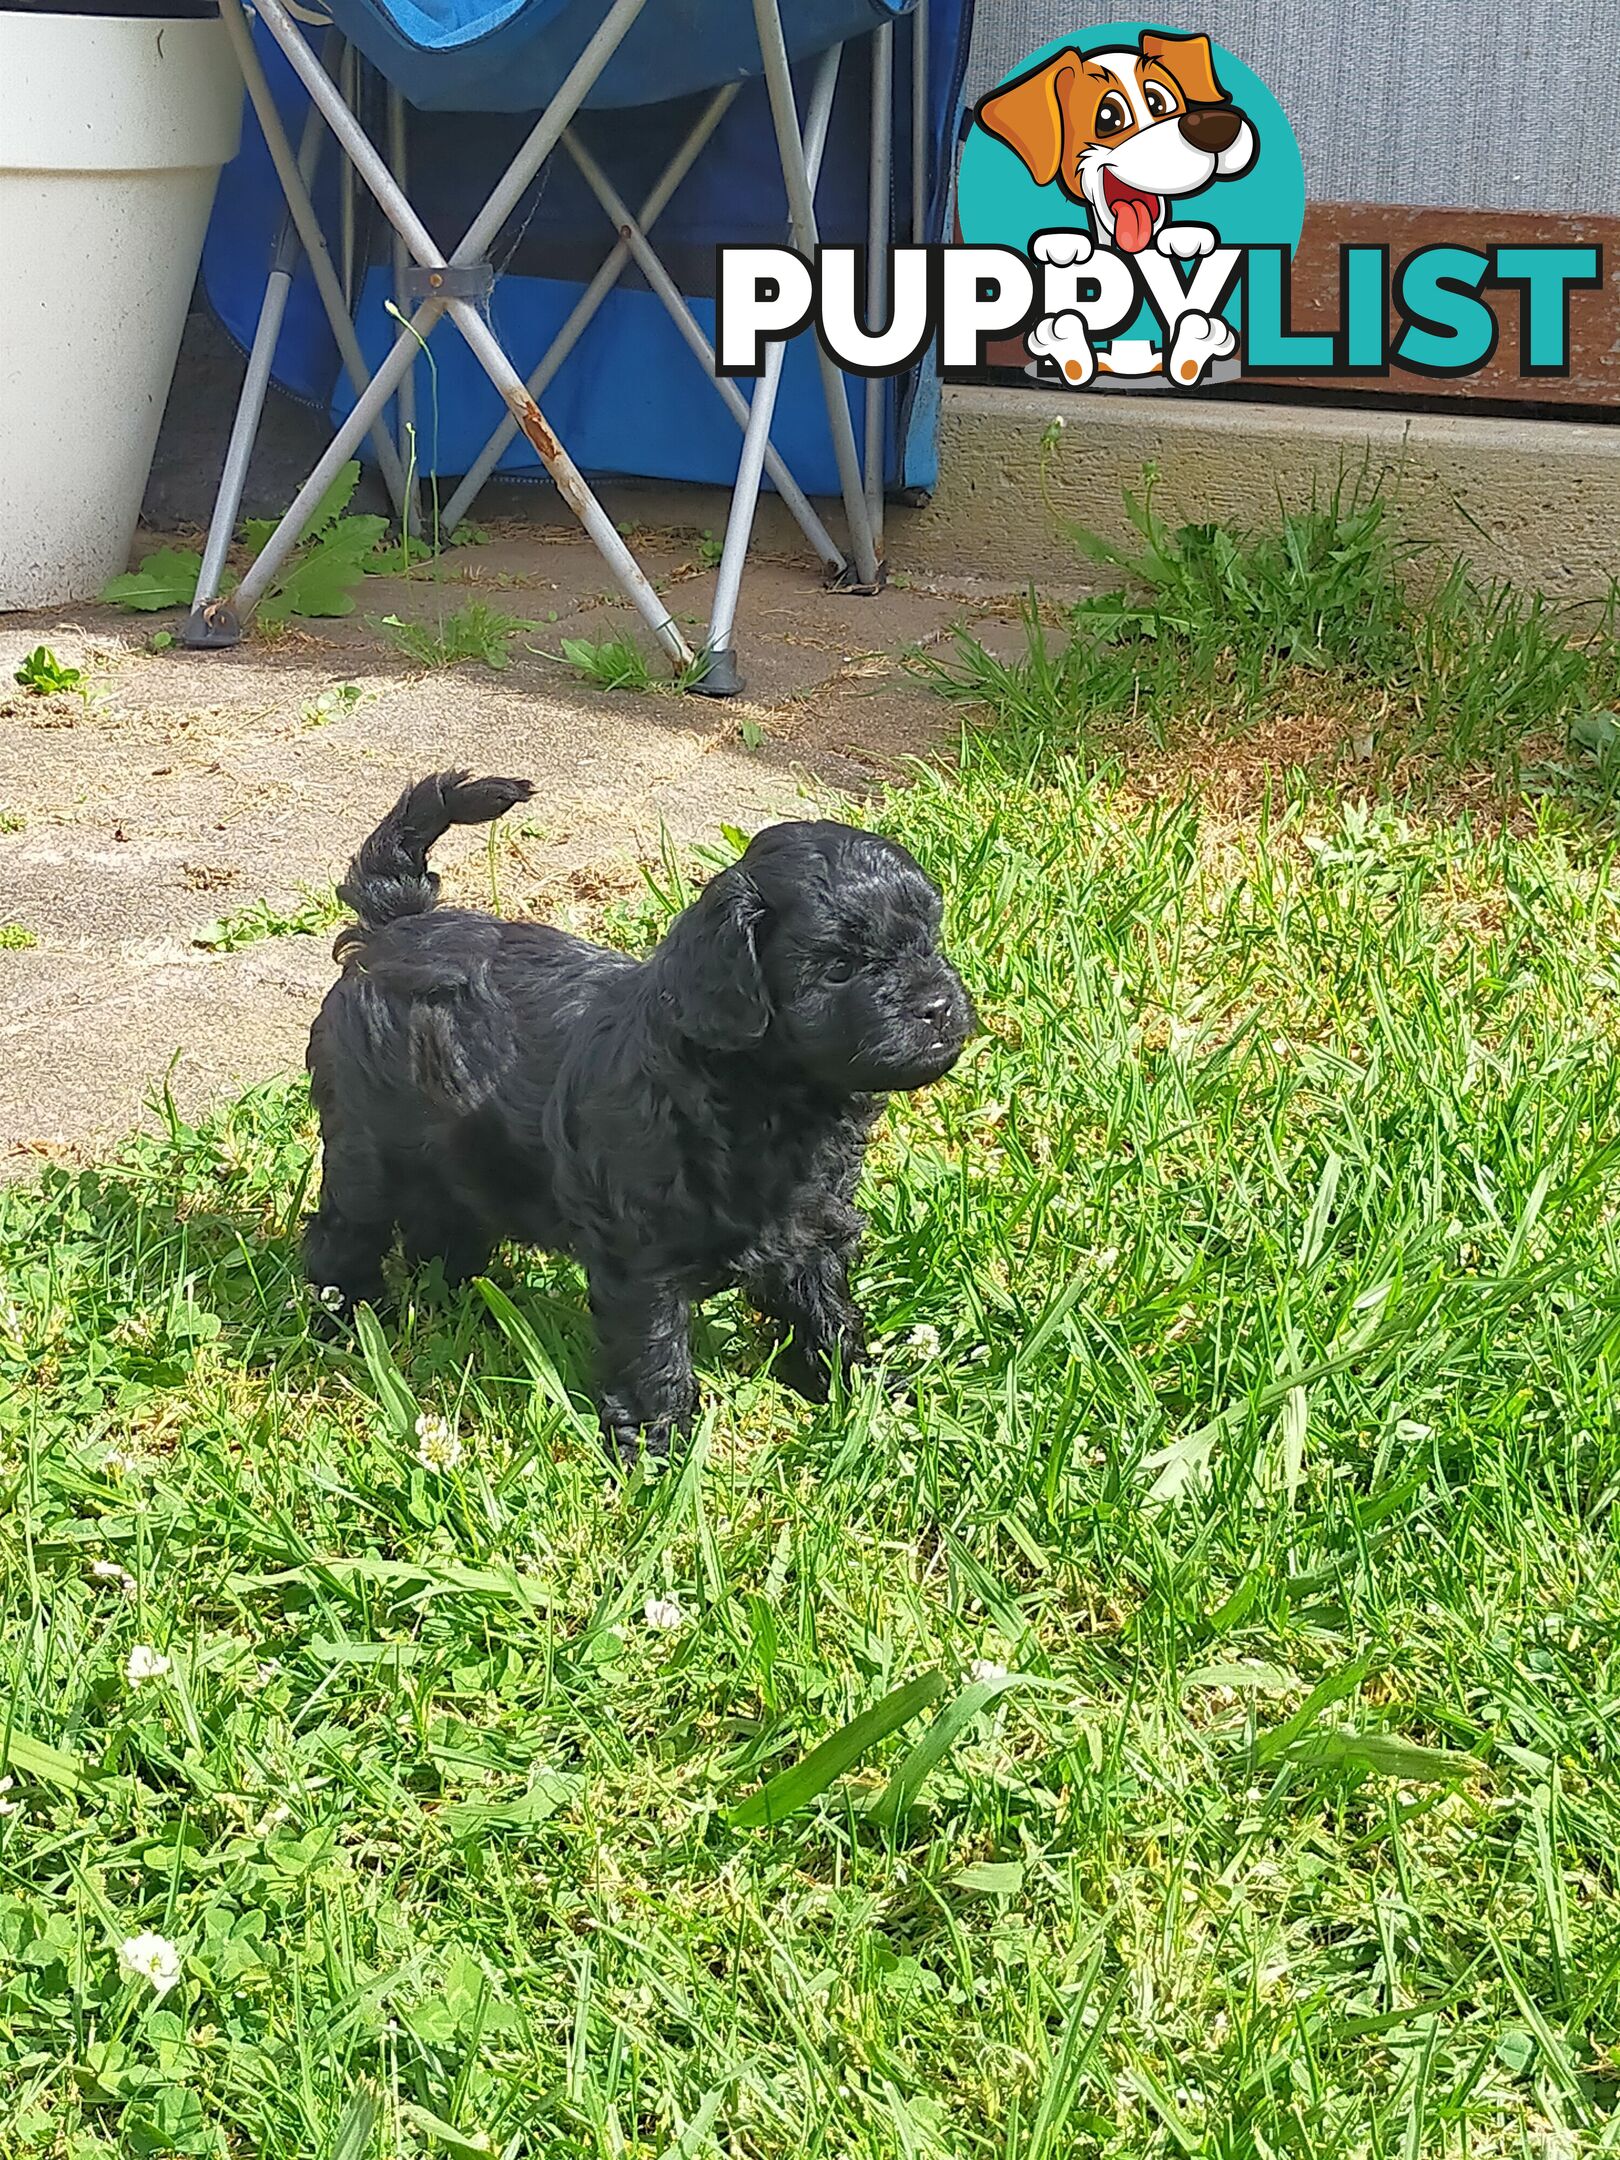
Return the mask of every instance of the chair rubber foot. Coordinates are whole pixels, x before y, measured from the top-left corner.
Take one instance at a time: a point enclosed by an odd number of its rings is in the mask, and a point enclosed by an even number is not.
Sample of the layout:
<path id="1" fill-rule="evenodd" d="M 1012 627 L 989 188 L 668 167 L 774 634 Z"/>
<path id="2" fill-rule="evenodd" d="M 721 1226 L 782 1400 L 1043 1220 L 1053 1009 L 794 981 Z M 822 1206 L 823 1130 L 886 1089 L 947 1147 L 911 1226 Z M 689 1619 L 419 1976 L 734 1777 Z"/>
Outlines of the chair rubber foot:
<path id="1" fill-rule="evenodd" d="M 687 686 L 689 694 L 717 698 L 727 698 L 740 694 L 745 686 L 733 648 L 708 649 L 702 656 L 706 664 Z"/>
<path id="2" fill-rule="evenodd" d="M 199 651 L 230 649 L 238 645 L 244 634 L 240 617 L 228 603 L 218 601 L 192 610 L 176 634 L 176 642 L 184 649 Z"/>
<path id="3" fill-rule="evenodd" d="M 848 562 L 841 571 L 829 575 L 827 581 L 828 589 L 856 596 L 876 596 L 885 589 L 887 582 L 887 563 L 878 563 L 876 579 L 869 582 L 862 579 L 853 562 Z"/>

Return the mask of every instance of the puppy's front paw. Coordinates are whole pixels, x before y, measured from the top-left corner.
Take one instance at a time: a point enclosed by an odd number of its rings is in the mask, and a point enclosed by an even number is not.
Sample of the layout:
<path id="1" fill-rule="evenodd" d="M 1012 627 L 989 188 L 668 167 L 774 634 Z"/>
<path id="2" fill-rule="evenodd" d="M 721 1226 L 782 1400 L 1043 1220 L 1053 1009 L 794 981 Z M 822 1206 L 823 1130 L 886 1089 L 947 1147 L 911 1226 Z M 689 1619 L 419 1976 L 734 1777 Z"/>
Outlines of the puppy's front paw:
<path id="1" fill-rule="evenodd" d="M 602 1398 L 598 1413 L 603 1446 L 611 1461 L 627 1471 L 643 1461 L 663 1463 L 690 1437 L 696 1414 L 695 1400 L 687 1409 L 650 1413 L 624 1395 L 609 1394 Z"/>
<path id="2" fill-rule="evenodd" d="M 363 1304 L 379 1310 L 386 1304 L 386 1289 L 382 1278 L 379 1274 L 375 1279 L 346 1285 L 305 1281 L 300 1301 L 309 1313 L 312 1332 L 331 1337 L 347 1334 L 352 1327 L 356 1307 Z"/>
<path id="3" fill-rule="evenodd" d="M 1176 328 L 1165 371 L 1171 381 L 1182 387 L 1191 387 L 1200 380 L 1213 360 L 1229 356 L 1236 348 L 1236 337 L 1232 326 L 1222 318 L 1194 312 L 1182 317 Z"/>
<path id="4" fill-rule="evenodd" d="M 853 1336 L 828 1344 L 822 1344 L 806 1349 L 791 1335 L 781 1345 L 771 1370 L 779 1382 L 813 1405 L 829 1401 L 835 1376 L 845 1380 L 869 1365 L 869 1355 L 863 1340 Z"/>
<path id="5" fill-rule="evenodd" d="M 1042 232 L 1033 237 L 1030 250 L 1038 261 L 1058 267 L 1080 267 L 1092 256 L 1094 245 L 1089 233 L 1076 229 L 1062 228 Z"/>
<path id="6" fill-rule="evenodd" d="M 1038 360 L 1047 359 L 1053 361 L 1066 385 L 1079 389 L 1090 382 L 1095 372 L 1095 359 L 1084 320 L 1077 312 L 1067 311 L 1038 321 L 1027 334 L 1026 347 Z"/>
<path id="7" fill-rule="evenodd" d="M 678 1429 L 670 1422 L 642 1426 L 631 1422 L 614 1420 L 604 1416 L 601 1421 L 602 1443 L 611 1463 L 628 1473 L 643 1461 L 661 1464 L 668 1461 L 673 1451 Z"/>
<path id="8" fill-rule="evenodd" d="M 1217 244 L 1217 236 L 1211 227 L 1197 225 L 1174 225 L 1164 227 L 1156 237 L 1154 245 L 1158 253 L 1167 257 L 1188 260 L 1198 259 L 1209 255 Z"/>

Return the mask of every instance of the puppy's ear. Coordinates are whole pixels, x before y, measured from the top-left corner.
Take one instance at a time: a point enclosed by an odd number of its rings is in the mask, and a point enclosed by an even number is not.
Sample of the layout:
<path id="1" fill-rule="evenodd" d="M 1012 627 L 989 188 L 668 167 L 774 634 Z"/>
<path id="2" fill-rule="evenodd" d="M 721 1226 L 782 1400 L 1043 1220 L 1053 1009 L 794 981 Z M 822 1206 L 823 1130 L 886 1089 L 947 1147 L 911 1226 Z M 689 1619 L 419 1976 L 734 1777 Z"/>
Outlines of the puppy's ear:
<path id="1" fill-rule="evenodd" d="M 981 100 L 975 112 L 978 124 L 1015 151 L 1039 186 L 1049 185 L 1059 171 L 1062 160 L 1064 125 L 1062 95 L 1075 76 L 1078 54 L 1072 50 L 1061 53 L 1051 61 Z"/>
<path id="2" fill-rule="evenodd" d="M 1190 105 L 1226 104 L 1230 100 L 1216 78 L 1210 40 L 1204 35 L 1179 35 L 1145 32 L 1140 40 L 1143 58 L 1158 61 L 1180 86 Z"/>
<path id="3" fill-rule="evenodd" d="M 720 873 L 673 923 L 658 952 L 659 988 L 670 1023 L 684 1037 L 708 1049 L 739 1050 L 763 1036 L 771 1018 L 769 994 L 756 951 L 756 933 L 767 912 L 763 899 L 749 877 L 735 865 Z"/>

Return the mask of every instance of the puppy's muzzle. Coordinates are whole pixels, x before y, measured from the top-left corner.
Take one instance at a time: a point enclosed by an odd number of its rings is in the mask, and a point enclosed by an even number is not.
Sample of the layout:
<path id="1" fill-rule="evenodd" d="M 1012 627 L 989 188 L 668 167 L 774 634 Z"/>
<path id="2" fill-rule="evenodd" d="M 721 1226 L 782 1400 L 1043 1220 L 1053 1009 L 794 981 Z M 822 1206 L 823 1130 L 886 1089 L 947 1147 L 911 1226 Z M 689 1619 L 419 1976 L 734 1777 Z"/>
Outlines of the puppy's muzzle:
<path id="1" fill-rule="evenodd" d="M 978 1030 L 978 1014 L 964 985 L 952 969 L 943 968 L 929 982 L 914 1009 L 919 1028 L 927 1032 L 917 1063 L 927 1069 L 929 1079 L 939 1077 L 954 1065 L 970 1037 Z"/>
<path id="2" fill-rule="evenodd" d="M 1200 151 L 1217 156 L 1233 144 L 1244 124 L 1244 116 L 1233 107 L 1193 107 L 1179 117 L 1179 129 L 1186 140 Z"/>

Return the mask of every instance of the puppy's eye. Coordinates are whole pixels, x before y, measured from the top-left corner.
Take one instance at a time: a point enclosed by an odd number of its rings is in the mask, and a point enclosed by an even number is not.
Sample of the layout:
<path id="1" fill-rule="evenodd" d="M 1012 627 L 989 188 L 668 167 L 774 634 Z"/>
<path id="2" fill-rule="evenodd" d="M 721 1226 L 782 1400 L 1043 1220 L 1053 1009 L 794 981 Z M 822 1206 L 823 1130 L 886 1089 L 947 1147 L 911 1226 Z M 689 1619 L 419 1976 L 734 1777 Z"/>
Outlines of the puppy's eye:
<path id="1" fill-rule="evenodd" d="M 1175 111 L 1175 103 L 1171 94 L 1160 84 L 1150 81 L 1143 86 L 1144 100 L 1148 110 L 1156 119 Z"/>
<path id="2" fill-rule="evenodd" d="M 843 984 L 851 981 L 858 971 L 858 962 L 846 956 L 830 959 L 825 963 L 823 972 L 828 980 L 837 984 Z"/>
<path id="3" fill-rule="evenodd" d="M 1095 124 L 1098 136 L 1108 136 L 1116 134 L 1129 127 L 1131 116 L 1124 99 L 1111 92 L 1099 105 Z"/>

